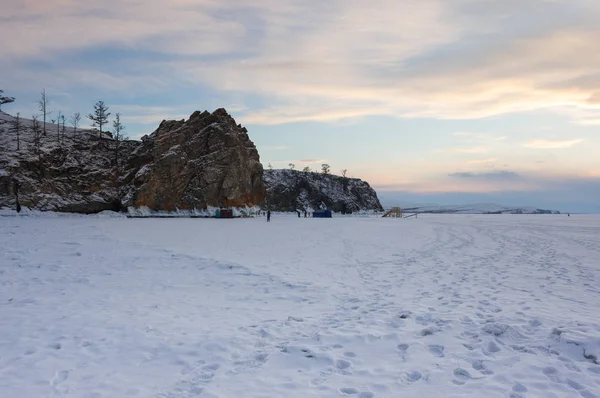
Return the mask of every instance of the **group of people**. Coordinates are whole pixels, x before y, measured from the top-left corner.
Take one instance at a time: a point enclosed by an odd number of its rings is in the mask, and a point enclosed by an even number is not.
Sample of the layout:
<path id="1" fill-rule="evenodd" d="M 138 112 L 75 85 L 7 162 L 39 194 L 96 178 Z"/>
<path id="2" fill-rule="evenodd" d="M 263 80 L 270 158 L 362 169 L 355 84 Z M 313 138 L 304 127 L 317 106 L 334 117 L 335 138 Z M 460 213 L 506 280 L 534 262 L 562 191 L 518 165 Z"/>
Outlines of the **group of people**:
<path id="1" fill-rule="evenodd" d="M 267 210 L 266 214 L 267 218 L 267 222 L 270 222 L 271 216 L 271 211 L 269 210 Z M 308 213 L 307 210 L 304 210 L 304 217 L 306 218 L 308 217 Z M 297 211 L 298 218 L 301 218 L 301 212 L 297 210 L 296 213 Z"/>

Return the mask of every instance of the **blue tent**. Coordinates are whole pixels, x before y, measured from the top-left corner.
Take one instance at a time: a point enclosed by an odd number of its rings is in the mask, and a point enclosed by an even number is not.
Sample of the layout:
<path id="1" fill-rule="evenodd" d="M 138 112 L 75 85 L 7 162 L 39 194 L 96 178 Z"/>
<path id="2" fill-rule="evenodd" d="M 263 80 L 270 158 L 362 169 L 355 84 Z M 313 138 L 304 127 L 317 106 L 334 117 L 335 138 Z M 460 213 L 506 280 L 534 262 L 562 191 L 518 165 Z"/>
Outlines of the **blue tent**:
<path id="1" fill-rule="evenodd" d="M 332 218 L 332 212 L 329 210 L 319 210 L 313 212 L 313 218 Z"/>

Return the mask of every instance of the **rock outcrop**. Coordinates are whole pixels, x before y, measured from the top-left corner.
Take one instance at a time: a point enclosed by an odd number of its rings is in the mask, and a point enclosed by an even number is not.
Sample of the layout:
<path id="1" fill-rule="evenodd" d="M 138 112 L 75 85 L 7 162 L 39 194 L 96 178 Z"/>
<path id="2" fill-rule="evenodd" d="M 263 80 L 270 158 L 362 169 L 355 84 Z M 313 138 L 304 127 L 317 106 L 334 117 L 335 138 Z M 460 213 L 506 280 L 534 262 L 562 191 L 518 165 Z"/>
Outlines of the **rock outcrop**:
<path id="1" fill-rule="evenodd" d="M 265 200 L 265 190 L 262 180 L 263 170 L 258 153 L 245 128 L 236 124 L 233 118 L 222 108 L 212 112 L 194 112 L 187 121 L 163 121 L 156 131 L 140 141 L 126 140 L 118 144 L 106 135 L 99 137 L 97 132 L 83 131 L 75 133 L 69 128 L 58 140 L 57 125 L 47 124 L 47 136 L 40 137 L 40 146 L 36 145 L 31 120 L 24 120 L 20 135 L 20 150 L 17 150 L 17 136 L 12 126 L 14 117 L 0 112 L 0 206 L 15 207 L 14 178 L 20 183 L 19 196 L 21 205 L 34 209 L 84 213 L 93 213 L 105 210 L 120 210 L 128 206 L 146 206 L 154 210 L 167 210 L 230 206 L 253 206 Z"/>
<path id="2" fill-rule="evenodd" d="M 122 182 L 128 188 L 124 197 L 124 206 L 146 206 L 152 209 L 172 210 L 179 209 L 205 208 L 209 206 L 228 206 L 239 207 L 256 205 L 264 199 L 265 192 L 262 180 L 263 170 L 256 147 L 248 136 L 246 128 L 236 124 L 233 118 L 223 109 L 218 109 L 214 113 L 204 112 L 194 112 L 187 121 L 163 121 L 157 130 L 149 136 L 143 137 L 141 145 L 134 150 L 128 162 L 128 174 Z"/>
<path id="3" fill-rule="evenodd" d="M 384 211 L 375 192 L 367 182 L 357 179 L 313 172 L 306 172 L 291 170 L 265 170 L 263 179 L 267 190 L 267 198 L 262 207 L 278 211 L 287 211 L 328 209 L 335 212 L 348 213 L 364 210 Z"/>

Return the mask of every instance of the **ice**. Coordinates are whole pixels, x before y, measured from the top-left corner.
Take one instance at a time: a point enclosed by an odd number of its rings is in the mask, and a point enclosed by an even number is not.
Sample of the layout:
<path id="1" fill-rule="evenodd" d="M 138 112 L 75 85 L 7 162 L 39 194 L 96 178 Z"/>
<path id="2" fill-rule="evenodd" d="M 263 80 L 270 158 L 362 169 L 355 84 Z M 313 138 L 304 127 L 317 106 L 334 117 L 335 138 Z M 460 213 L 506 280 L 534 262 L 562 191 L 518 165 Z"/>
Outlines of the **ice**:
<path id="1" fill-rule="evenodd" d="M 379 217 L 298 218 L 274 213 L 270 224 L 263 217 L 229 220 L 185 218 L 129 219 L 114 213 L 84 216 L 3 209 L 0 215 L 0 397 L 142 397 L 146 398 L 221 397 L 541 397 L 600 397 L 600 216 L 522 215 L 423 215 L 416 219 L 386 219 Z"/>

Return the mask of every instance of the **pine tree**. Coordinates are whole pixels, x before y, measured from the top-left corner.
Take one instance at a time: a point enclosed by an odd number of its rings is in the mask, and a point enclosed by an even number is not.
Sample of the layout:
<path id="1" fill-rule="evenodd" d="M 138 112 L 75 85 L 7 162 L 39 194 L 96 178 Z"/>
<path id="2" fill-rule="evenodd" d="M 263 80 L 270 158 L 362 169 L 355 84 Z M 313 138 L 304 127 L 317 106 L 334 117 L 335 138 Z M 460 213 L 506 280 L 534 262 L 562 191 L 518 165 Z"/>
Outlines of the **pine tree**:
<path id="1" fill-rule="evenodd" d="M 102 127 L 108 123 L 108 118 L 110 115 L 108 111 L 109 107 L 105 105 L 103 101 L 97 101 L 94 105 L 94 113 L 88 114 L 87 117 L 89 119 L 93 122 L 93 127 L 99 127 L 99 137 L 102 138 Z"/>
<path id="2" fill-rule="evenodd" d="M 0 109 L 3 104 L 11 103 L 14 102 L 15 98 L 13 97 L 3 96 L 4 91 L 1 88 L 0 90 Z"/>
<path id="3" fill-rule="evenodd" d="M 116 113 L 115 118 L 113 122 L 113 136 L 115 143 L 115 158 L 116 176 L 118 180 L 120 170 L 119 167 L 119 157 L 120 143 L 127 138 L 124 133 L 125 127 L 120 120 L 120 113 Z"/>
<path id="4" fill-rule="evenodd" d="M 66 118 L 64 114 L 62 114 L 60 119 L 62 124 L 61 131 L 61 141 L 64 143 L 65 134 L 66 130 L 65 124 L 66 122 Z"/>

